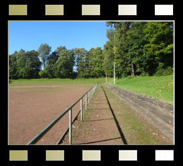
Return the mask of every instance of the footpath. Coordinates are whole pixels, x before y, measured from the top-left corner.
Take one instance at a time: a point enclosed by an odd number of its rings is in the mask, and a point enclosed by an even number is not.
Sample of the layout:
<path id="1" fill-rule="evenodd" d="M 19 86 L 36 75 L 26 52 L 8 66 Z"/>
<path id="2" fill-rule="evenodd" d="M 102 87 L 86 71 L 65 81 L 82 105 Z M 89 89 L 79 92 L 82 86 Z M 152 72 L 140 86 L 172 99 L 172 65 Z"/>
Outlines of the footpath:
<path id="1" fill-rule="evenodd" d="M 132 144 L 136 145 L 141 144 L 172 144 L 172 141 L 165 135 L 150 123 L 142 116 L 113 93 L 104 85 L 98 85 L 98 86 L 94 94 L 89 103 L 87 110 L 84 110 L 83 117 L 83 121 L 77 120 L 72 124 L 72 144 L 75 145 L 123 145 Z M 68 133 L 63 140 L 61 144 L 68 144 Z"/>

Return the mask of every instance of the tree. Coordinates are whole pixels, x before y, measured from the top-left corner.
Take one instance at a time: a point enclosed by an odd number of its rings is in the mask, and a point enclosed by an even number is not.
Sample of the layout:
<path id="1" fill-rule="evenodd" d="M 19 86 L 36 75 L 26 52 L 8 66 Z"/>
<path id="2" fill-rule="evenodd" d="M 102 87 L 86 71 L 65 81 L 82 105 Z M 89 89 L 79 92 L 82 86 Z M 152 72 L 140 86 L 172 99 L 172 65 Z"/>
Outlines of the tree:
<path id="1" fill-rule="evenodd" d="M 17 60 L 17 68 L 18 78 L 37 78 L 38 76 L 39 70 L 40 72 L 40 67 L 41 63 L 38 57 L 39 55 L 37 51 L 33 50 L 32 51 L 28 51 L 21 54 L 20 56 L 18 55 L 19 58 Z"/>
<path id="2" fill-rule="evenodd" d="M 55 51 L 53 52 L 47 57 L 46 66 L 43 71 L 42 71 L 38 74 L 43 78 L 53 78 L 55 77 L 54 72 L 54 67 L 59 57 L 58 54 L 59 53 Z"/>
<path id="3" fill-rule="evenodd" d="M 54 72 L 54 75 L 59 78 L 71 78 L 73 73 L 74 59 L 74 51 L 72 50 L 63 49 L 59 51 L 58 54 L 59 57 L 53 68 Z"/>
<path id="4" fill-rule="evenodd" d="M 144 45 L 144 57 L 146 65 L 146 71 L 149 71 L 149 74 L 152 75 L 160 70 L 162 71 L 169 67 L 173 67 L 173 23 L 171 22 L 149 22 L 146 24 L 146 28 L 144 30 L 145 35 L 148 41 L 148 43 Z"/>
<path id="5" fill-rule="evenodd" d="M 113 78 L 113 67 L 115 62 L 116 75 L 118 78 L 122 77 L 140 75 L 161 75 L 170 74 L 173 70 L 173 22 L 107 22 L 106 24 L 109 28 L 106 32 L 107 39 L 109 40 L 105 43 L 103 51 L 100 47 L 92 48 L 88 51 L 84 48 L 76 48 L 68 51 L 65 46 L 59 46 L 55 51 L 51 53 L 51 47 L 47 44 L 41 44 L 37 51 L 32 50 L 25 52 L 22 48 L 19 52 L 15 51 L 12 55 L 9 56 L 9 79 L 24 78 L 36 78 L 40 77 L 45 78 L 76 78 L 76 76 L 85 78 L 96 77 L 102 77 L 106 75 Z M 41 62 L 42 62 L 44 70 L 40 70 Z"/>
<path id="6" fill-rule="evenodd" d="M 87 50 L 83 48 L 76 48 L 75 50 L 75 54 L 76 62 L 78 63 L 76 63 L 78 75 L 81 77 L 85 77 L 86 73 L 86 70 L 88 61 L 88 57 Z"/>
<path id="7" fill-rule="evenodd" d="M 9 77 L 10 79 L 14 79 L 18 78 L 17 71 L 17 66 L 18 52 L 16 51 L 11 55 L 9 57 Z"/>
<path id="8" fill-rule="evenodd" d="M 51 53 L 48 57 L 46 62 L 47 66 L 52 65 L 54 65 L 58 59 L 59 58 L 58 54 L 59 53 L 55 51 Z"/>
<path id="9" fill-rule="evenodd" d="M 113 71 L 112 64 L 114 60 L 116 64 L 116 74 L 118 78 L 122 76 L 126 76 L 131 75 L 132 77 L 136 75 L 145 74 L 151 75 L 158 74 L 166 74 L 171 72 L 173 67 L 173 22 L 109 22 L 105 24 L 111 28 L 107 30 L 107 36 L 109 40 L 104 46 L 104 50 L 103 52 L 104 56 L 104 60 L 103 67 L 107 75 L 113 76 L 112 71 Z M 115 31 L 113 30 L 115 26 Z M 115 33 L 115 38 L 113 37 Z"/>
<path id="10" fill-rule="evenodd" d="M 103 60 L 104 60 L 101 47 L 96 47 L 98 48 L 92 49 L 90 52 L 89 50 L 90 54 L 90 60 L 89 58 L 90 64 L 90 76 L 95 77 L 103 77 L 105 73 L 104 74 L 103 65 Z"/>
<path id="11" fill-rule="evenodd" d="M 132 70 L 131 71 L 132 63 L 131 65 L 131 60 L 127 55 L 128 51 L 127 43 L 128 39 L 127 38 L 127 34 L 130 28 L 131 24 L 131 22 L 123 22 L 118 24 L 120 24 L 120 26 L 117 24 L 118 25 L 116 29 L 117 30 L 115 42 L 116 50 L 115 60 L 116 62 L 116 74 L 118 78 L 122 76 L 126 76 L 130 74 Z"/>
<path id="12" fill-rule="evenodd" d="M 106 25 L 107 26 L 112 28 L 109 29 L 107 30 L 106 35 L 109 40 L 108 40 L 104 46 L 103 54 L 104 58 L 102 66 L 103 66 L 103 69 L 105 73 L 106 74 L 110 77 L 114 76 L 113 75 L 113 71 L 114 59 L 114 33 L 115 33 L 114 29 L 112 29 L 113 26 L 114 28 L 115 23 L 111 22 L 107 22 Z"/>
<path id="13" fill-rule="evenodd" d="M 39 48 L 38 49 L 39 56 L 41 59 L 43 63 L 43 70 L 45 68 L 47 59 L 50 53 L 51 49 L 51 48 L 48 44 L 44 43 L 46 44 L 41 44 Z"/>
<path id="14" fill-rule="evenodd" d="M 145 29 L 146 23 L 144 22 L 133 22 L 135 23 L 131 23 L 131 26 L 127 33 L 127 40 L 126 42 L 128 51 L 127 56 L 127 57 L 131 63 L 131 75 L 132 77 L 136 75 L 134 74 L 138 74 L 139 75 L 144 72 L 144 68 L 143 63 L 144 65 L 143 52 L 143 48 L 144 46 L 147 42 L 145 35 L 143 31 Z"/>
<path id="15" fill-rule="evenodd" d="M 105 73 L 107 73 L 111 76 L 113 76 L 113 66 L 115 62 L 116 75 L 119 79 L 122 75 L 125 76 L 130 73 L 130 64 L 129 60 L 126 55 L 128 51 L 126 43 L 127 39 L 127 31 L 129 30 L 131 22 L 108 22 L 107 25 L 108 26 L 112 28 L 107 31 L 107 36 L 109 39 L 109 41 L 107 41 L 104 47 L 104 51 L 105 55 L 104 60 L 105 63 L 103 64 L 105 68 Z"/>
<path id="16" fill-rule="evenodd" d="M 111 57 L 109 52 L 107 48 L 108 43 L 106 43 L 104 47 L 103 54 L 103 58 L 104 56 L 102 67 L 103 65 L 103 69 L 105 73 L 108 77 L 112 77 L 113 75 L 113 58 Z"/>

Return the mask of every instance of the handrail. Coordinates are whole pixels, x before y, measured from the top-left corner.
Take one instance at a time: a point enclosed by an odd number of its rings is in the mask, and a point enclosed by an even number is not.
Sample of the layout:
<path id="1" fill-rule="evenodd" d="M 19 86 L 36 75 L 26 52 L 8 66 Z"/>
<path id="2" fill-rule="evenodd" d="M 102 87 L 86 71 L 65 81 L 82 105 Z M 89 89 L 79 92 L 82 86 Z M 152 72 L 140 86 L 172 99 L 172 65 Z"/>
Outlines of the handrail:
<path id="1" fill-rule="evenodd" d="M 53 121 L 47 126 L 38 134 L 30 141 L 25 145 L 29 145 L 37 143 L 51 128 L 59 121 L 57 120 L 60 120 L 68 111 L 69 113 L 69 128 L 70 134 L 69 139 L 69 143 L 72 144 L 72 130 L 71 132 L 72 128 L 71 126 L 72 124 L 72 107 L 74 107 L 79 101 L 83 99 L 84 95 L 85 97 L 85 109 L 87 109 L 87 102 L 88 104 L 87 100 L 89 101 L 91 98 L 94 92 L 98 85 L 98 81 L 96 84 L 83 95 L 73 104 L 69 107 L 61 114 Z M 78 111 L 81 111 L 81 121 L 82 119 L 82 114 L 83 114 L 82 110 L 83 104 L 81 104 L 81 109 Z M 88 97 L 87 96 L 88 93 L 90 93 Z"/>

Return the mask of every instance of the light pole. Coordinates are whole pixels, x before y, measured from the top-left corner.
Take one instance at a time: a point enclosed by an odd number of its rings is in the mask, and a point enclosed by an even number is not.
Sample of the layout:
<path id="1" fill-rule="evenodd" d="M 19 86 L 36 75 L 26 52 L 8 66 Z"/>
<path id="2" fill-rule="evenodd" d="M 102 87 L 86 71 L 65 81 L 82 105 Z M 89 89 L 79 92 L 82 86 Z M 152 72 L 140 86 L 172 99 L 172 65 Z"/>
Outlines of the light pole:
<path id="1" fill-rule="evenodd" d="M 113 68 L 114 74 L 113 72 L 114 78 L 114 85 L 115 83 L 115 25 L 114 28 L 114 70 Z M 114 25 L 114 24 L 113 23 L 113 25 Z"/>

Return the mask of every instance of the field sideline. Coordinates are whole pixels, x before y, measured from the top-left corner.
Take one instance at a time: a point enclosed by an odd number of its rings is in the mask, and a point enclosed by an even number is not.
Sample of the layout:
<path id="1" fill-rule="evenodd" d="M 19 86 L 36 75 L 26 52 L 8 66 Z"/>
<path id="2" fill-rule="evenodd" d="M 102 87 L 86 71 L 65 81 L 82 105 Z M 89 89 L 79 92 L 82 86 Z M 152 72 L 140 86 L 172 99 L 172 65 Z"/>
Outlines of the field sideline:
<path id="1" fill-rule="evenodd" d="M 82 79 L 84 78 L 80 79 L 63 79 L 55 78 L 51 79 L 45 78 L 41 78 L 43 79 L 10 79 L 9 82 L 11 84 L 94 84 L 98 82 L 100 83 L 104 83 L 105 82 L 105 78 L 96 78 Z M 110 78 L 107 80 L 112 80 L 112 78 Z"/>
<path id="2" fill-rule="evenodd" d="M 133 91 L 137 93 L 142 94 L 149 96 L 167 101 L 171 103 L 173 103 L 173 94 L 174 86 L 173 75 L 170 75 L 166 76 L 138 76 L 133 78 L 129 77 L 121 79 L 116 79 L 116 86 L 129 90 Z M 77 79 L 59 79 L 57 78 L 53 79 L 49 79 L 46 78 L 42 79 L 24 79 L 10 80 L 10 84 L 94 84 L 97 82 L 101 83 L 99 84 L 105 83 L 105 78 L 101 78 Z M 108 78 L 107 77 L 108 83 L 113 84 L 113 78 Z"/>

